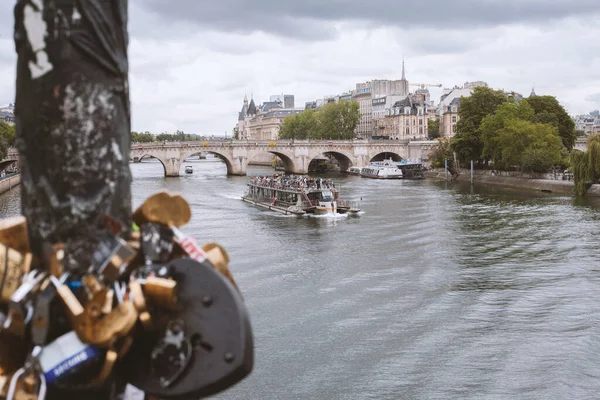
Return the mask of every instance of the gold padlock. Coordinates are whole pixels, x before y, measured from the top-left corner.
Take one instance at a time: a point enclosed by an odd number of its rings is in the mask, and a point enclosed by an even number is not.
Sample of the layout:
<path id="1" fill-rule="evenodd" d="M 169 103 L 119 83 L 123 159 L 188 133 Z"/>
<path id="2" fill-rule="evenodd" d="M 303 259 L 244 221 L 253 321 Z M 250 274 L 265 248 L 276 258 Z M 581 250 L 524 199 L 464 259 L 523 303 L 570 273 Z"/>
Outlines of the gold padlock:
<path id="1" fill-rule="evenodd" d="M 228 279 L 235 289 L 239 292 L 239 289 L 233 278 L 233 277 L 228 267 L 229 261 L 229 257 L 227 253 L 223 247 L 216 243 L 208 243 L 204 245 L 203 244 L 202 249 L 206 252 L 208 261 L 213 265 L 215 269 Z"/>
<path id="2" fill-rule="evenodd" d="M 30 269 L 31 261 L 31 253 L 23 254 L 7 246 L 0 246 L 0 304 L 2 303 L 7 304 L 14 292 L 20 287 L 22 279 L 27 269 Z"/>
<path id="3" fill-rule="evenodd" d="M 17 251 L 23 254 L 31 252 L 29 241 L 27 223 L 26 218 L 22 216 L 0 220 L 0 242 Z"/>
<path id="4" fill-rule="evenodd" d="M 75 330 L 79 338 L 82 342 L 105 348 L 110 347 L 117 339 L 127 336 L 135 326 L 138 318 L 138 314 L 132 302 L 128 301 L 124 301 L 116 306 L 109 314 L 97 319 L 92 313 L 85 312 L 80 320 L 75 323 Z"/>
<path id="5" fill-rule="evenodd" d="M 139 226 L 147 222 L 154 222 L 169 226 L 179 227 L 188 223 L 191 218 L 191 209 L 188 202 L 179 195 L 172 195 L 165 191 L 161 191 L 151 196 L 134 212 L 133 217 L 134 222 Z"/>
<path id="6" fill-rule="evenodd" d="M 144 286 L 144 292 L 146 296 L 151 302 L 160 307 L 173 310 L 176 309 L 178 299 L 177 296 L 177 284 L 175 280 L 151 276 L 143 280 Z"/>
<path id="7" fill-rule="evenodd" d="M 105 359 L 103 366 L 99 373 L 91 382 L 89 386 L 92 387 L 101 387 L 108 378 L 112 372 L 116 363 L 118 356 L 117 352 L 111 349 L 106 352 Z"/>

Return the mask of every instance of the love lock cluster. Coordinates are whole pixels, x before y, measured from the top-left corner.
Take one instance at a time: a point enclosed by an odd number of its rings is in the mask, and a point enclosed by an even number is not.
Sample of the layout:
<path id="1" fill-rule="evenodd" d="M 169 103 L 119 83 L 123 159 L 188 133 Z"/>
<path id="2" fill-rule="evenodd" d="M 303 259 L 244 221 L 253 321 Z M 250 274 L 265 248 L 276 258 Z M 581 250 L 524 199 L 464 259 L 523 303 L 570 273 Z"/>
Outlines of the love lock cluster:
<path id="1" fill-rule="evenodd" d="M 100 388 L 114 375 L 150 395 L 163 399 L 188 399 L 209 396 L 230 387 L 249 374 L 253 366 L 253 339 L 247 311 L 240 293 L 228 268 L 229 259 L 224 249 L 215 242 L 201 246 L 179 229 L 191 219 L 190 205 L 181 197 L 160 192 L 150 198 L 134 212 L 133 221 L 140 228 L 125 239 L 115 233 L 106 233 L 94 254 L 88 270 L 79 276 L 66 272 L 63 265 L 64 251 L 61 244 L 46 247 L 42 261 L 32 256 L 29 245 L 26 220 L 22 217 L 2 221 L 0 227 L 0 398 L 43 400 L 51 389 L 73 391 Z"/>

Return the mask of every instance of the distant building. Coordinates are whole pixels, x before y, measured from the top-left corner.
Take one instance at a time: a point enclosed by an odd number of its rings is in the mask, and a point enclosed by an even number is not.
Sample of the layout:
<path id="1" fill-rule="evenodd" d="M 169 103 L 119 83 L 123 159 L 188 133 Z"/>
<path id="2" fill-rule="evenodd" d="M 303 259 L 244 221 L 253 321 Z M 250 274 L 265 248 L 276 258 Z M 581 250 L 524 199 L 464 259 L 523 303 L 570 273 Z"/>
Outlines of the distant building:
<path id="1" fill-rule="evenodd" d="M 575 129 L 583 132 L 587 135 L 597 134 L 600 133 L 600 115 L 595 115 L 591 113 L 586 115 L 578 115 L 573 118 L 575 123 Z"/>
<path id="2" fill-rule="evenodd" d="M 454 136 L 456 132 L 456 124 L 460 119 L 458 112 L 460 106 L 461 98 L 456 96 L 450 103 L 450 104 L 441 109 L 440 129 L 440 133 L 441 137 L 450 138 Z"/>
<path id="3" fill-rule="evenodd" d="M 238 117 L 238 122 L 237 127 L 239 140 L 277 140 L 279 136 L 279 129 L 285 117 L 302 112 L 302 110 L 284 108 L 281 99 L 271 97 L 274 101 L 265 102 L 257 107 L 253 99 L 249 102 L 245 95 L 243 105 Z"/>
<path id="4" fill-rule="evenodd" d="M 10 103 L 8 106 L 0 107 L 0 121 L 2 121 L 9 124 L 10 125 L 14 125 L 15 121 L 14 108 L 14 104 Z"/>
<path id="5" fill-rule="evenodd" d="M 389 95 L 396 95 L 402 98 L 406 98 L 409 94 L 409 84 L 405 74 L 405 65 L 403 60 L 402 65 L 402 76 L 400 80 L 375 80 L 357 84 L 353 97 L 359 104 L 361 117 L 357 125 L 356 132 L 357 137 L 362 138 L 367 138 L 371 136 L 379 136 L 377 132 L 378 128 L 375 128 L 375 118 L 373 114 L 374 100 L 383 98 Z M 377 106 L 381 105 L 380 100 L 378 100 Z M 380 107 L 377 107 L 377 112 L 380 113 Z M 377 114 L 378 118 L 382 118 Z"/>
<path id="6" fill-rule="evenodd" d="M 374 136 L 381 137 L 386 137 L 393 140 L 425 140 L 428 136 L 428 124 L 427 111 L 428 105 L 420 102 L 416 99 L 414 95 L 409 95 L 403 99 L 394 103 L 392 107 L 386 110 L 383 118 L 377 119 Z"/>
<path id="7" fill-rule="evenodd" d="M 281 95 L 274 95 L 270 96 L 270 102 L 279 102 L 281 103 L 283 108 L 288 109 L 294 109 L 295 107 L 295 100 L 294 95 L 287 95 L 283 94 Z"/>

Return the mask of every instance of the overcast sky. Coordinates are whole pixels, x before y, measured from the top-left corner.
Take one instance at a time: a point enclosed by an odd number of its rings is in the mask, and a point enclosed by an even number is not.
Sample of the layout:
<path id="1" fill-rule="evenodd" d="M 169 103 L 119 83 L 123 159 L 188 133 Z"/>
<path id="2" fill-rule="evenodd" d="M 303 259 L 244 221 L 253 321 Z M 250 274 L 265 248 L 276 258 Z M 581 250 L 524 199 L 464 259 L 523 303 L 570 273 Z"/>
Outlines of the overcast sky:
<path id="1" fill-rule="evenodd" d="M 337 0 L 205 0 L 130 0 L 130 76 L 133 130 L 157 133 L 179 129 L 192 133 L 231 134 L 245 94 L 253 95 L 257 102 L 267 101 L 271 94 L 295 94 L 297 107 L 304 107 L 304 102 L 350 90 L 356 83 L 378 78 L 400 79 L 403 55 L 406 60 L 406 76 L 410 82 L 441 83 L 447 88 L 474 80 L 485 80 L 494 88 L 513 90 L 529 96 L 533 83 L 537 94 L 555 95 L 571 114 L 585 113 L 600 108 L 600 10 L 597 0 L 432 0 L 425 1 Z M 12 11 L 14 0 L 0 0 L 0 105 L 14 100 L 16 59 L 12 37 Z M 440 90 L 431 89 L 433 99 L 439 100 Z"/>

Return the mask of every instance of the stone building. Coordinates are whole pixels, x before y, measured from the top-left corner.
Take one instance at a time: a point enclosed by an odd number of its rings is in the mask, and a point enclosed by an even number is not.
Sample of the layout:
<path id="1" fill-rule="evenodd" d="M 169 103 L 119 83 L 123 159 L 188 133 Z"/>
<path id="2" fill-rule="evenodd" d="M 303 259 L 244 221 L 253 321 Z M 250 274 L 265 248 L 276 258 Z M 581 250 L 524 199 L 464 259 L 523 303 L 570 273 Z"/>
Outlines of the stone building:
<path id="1" fill-rule="evenodd" d="M 458 113 L 458 110 L 460 106 L 461 98 L 456 96 L 450 103 L 449 105 L 445 106 L 441 109 L 440 132 L 441 137 L 451 138 L 455 135 L 456 131 L 456 123 L 459 121 L 460 117 Z"/>
<path id="2" fill-rule="evenodd" d="M 377 100 L 375 105 L 380 106 L 380 99 L 389 95 L 396 95 L 403 99 L 409 95 L 409 83 L 405 75 L 405 66 L 403 60 L 402 67 L 402 78 L 399 80 L 375 80 L 357 84 L 353 97 L 359 104 L 361 117 L 357 125 L 356 132 L 357 137 L 362 138 L 368 138 L 372 136 L 379 136 L 375 127 L 373 111 L 374 100 Z M 380 107 L 377 107 L 376 111 L 381 112 Z"/>
<path id="3" fill-rule="evenodd" d="M 385 117 L 377 119 L 376 123 L 375 130 L 379 132 L 377 136 L 382 136 L 394 140 L 425 140 L 428 135 L 428 120 L 427 116 L 428 112 L 428 105 L 422 103 L 416 99 L 414 95 L 410 95 L 397 102 L 390 108 L 386 110 Z"/>
<path id="4" fill-rule="evenodd" d="M 266 102 L 257 107 L 253 98 L 249 104 L 245 95 L 243 107 L 238 116 L 238 122 L 237 126 L 238 132 L 238 136 L 240 140 L 254 140 L 258 141 L 271 140 L 277 140 L 279 136 L 279 129 L 285 117 L 302 112 L 302 110 L 284 108 L 284 103 L 279 99 L 272 101 Z"/>

